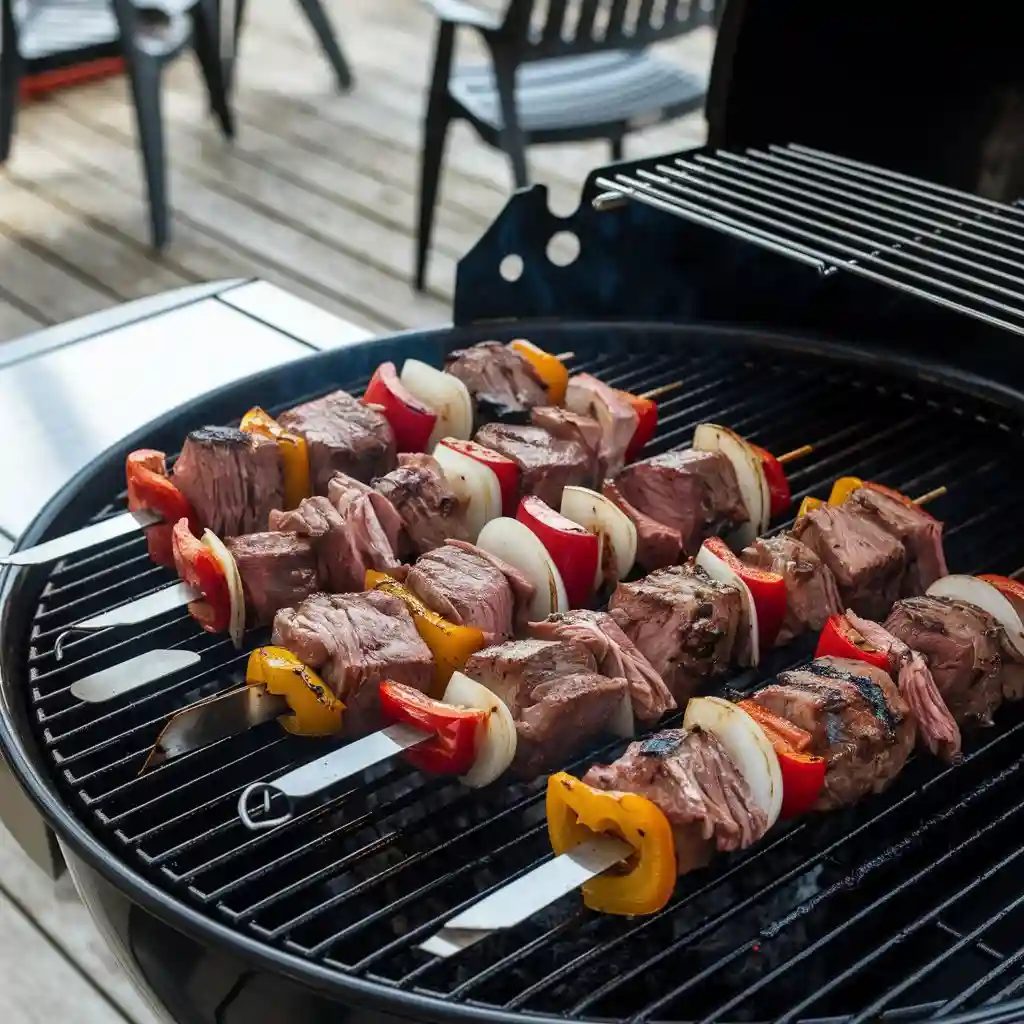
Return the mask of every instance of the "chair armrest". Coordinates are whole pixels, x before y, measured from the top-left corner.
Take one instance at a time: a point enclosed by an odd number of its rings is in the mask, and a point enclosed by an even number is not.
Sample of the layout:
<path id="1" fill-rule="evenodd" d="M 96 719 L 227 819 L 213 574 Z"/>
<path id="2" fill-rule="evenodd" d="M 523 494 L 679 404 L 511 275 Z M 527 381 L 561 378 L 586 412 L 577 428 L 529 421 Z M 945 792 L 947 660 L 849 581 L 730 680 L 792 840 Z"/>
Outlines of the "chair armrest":
<path id="1" fill-rule="evenodd" d="M 440 20 L 459 26 L 471 27 L 485 33 L 497 31 L 501 28 L 502 22 L 498 16 L 478 8 L 466 0 L 423 0 Z"/>

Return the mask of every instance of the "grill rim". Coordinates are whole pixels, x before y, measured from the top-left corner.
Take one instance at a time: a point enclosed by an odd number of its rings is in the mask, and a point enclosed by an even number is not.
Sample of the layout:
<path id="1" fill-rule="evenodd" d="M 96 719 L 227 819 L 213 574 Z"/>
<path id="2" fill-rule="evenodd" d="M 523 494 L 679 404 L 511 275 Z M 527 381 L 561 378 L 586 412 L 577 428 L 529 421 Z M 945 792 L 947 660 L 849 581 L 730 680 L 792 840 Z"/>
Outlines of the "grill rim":
<path id="1" fill-rule="evenodd" d="M 275 374 L 298 378 L 306 371 L 329 367 L 332 385 L 369 373 L 383 359 L 413 356 L 436 362 L 444 352 L 482 340 L 482 333 L 501 341 L 552 329 L 567 339 L 586 332 L 633 331 L 707 349 L 717 346 L 806 356 L 834 365 L 853 365 L 877 373 L 932 385 L 1004 408 L 1024 419 L 1024 392 L 976 373 L 918 355 L 901 354 L 797 332 L 715 324 L 652 322 L 640 320 L 565 320 L 545 318 L 483 325 L 471 324 L 392 333 L 344 348 L 312 354 L 272 370 L 258 372 L 192 399 L 138 429 L 87 464 L 44 505 L 15 546 L 15 550 L 38 544 L 79 500 L 92 499 L 105 477 L 121 473 L 125 454 L 164 433 L 183 438 L 210 405 L 244 402 L 243 396 Z M 412 1012 L 439 1024 L 451 1020 L 510 1022 L 563 1020 L 559 1014 L 504 1010 L 441 998 L 426 992 L 394 988 L 335 970 L 237 930 L 154 883 L 100 840 L 64 797 L 33 731 L 27 702 L 21 709 L 6 667 L 13 661 L 25 662 L 16 649 L 24 644 L 28 617 L 40 593 L 28 581 L 39 569 L 7 566 L 0 580 L 0 752 L 46 822 L 83 862 L 130 900 L 195 940 L 216 945 L 255 965 L 305 984 L 334 999 L 385 1012 Z M 1024 997 L 942 1018 L 946 1024 L 996 1024 L 1024 1011 Z M 315 375 L 311 392 L 324 393 L 324 377 Z M 103 493 L 106 499 L 124 489 L 121 484 Z"/>

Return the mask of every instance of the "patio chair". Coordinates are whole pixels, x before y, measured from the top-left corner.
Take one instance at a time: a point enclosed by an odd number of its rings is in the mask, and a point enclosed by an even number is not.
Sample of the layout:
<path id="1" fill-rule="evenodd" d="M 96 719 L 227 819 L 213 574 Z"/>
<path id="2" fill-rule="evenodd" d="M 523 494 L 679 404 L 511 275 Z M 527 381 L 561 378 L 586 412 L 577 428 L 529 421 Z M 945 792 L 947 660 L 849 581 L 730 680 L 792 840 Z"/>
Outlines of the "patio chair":
<path id="1" fill-rule="evenodd" d="M 645 51 L 651 45 L 715 22 L 714 3 L 704 0 L 564 0 L 510 0 L 502 15 L 488 14 L 465 0 L 427 0 L 439 19 L 433 71 L 423 128 L 415 282 L 417 290 L 423 291 L 445 141 L 451 120 L 467 120 L 485 143 L 508 154 L 516 189 L 529 183 L 525 148 L 533 144 L 608 139 L 613 160 L 621 160 L 626 133 L 687 114 L 703 107 L 707 81 Z M 488 65 L 453 65 L 454 46 L 459 28 L 473 29 L 483 39 L 490 59 Z"/>
<path id="2" fill-rule="evenodd" d="M 29 0 L 25 18 L 14 18 L 14 0 L 0 0 L 0 21 L 3 31 L 0 47 L 0 164 L 7 160 L 12 145 L 19 85 L 25 62 L 26 38 L 32 31 L 45 36 L 44 45 L 59 52 L 47 54 L 50 67 L 61 58 L 74 63 L 83 38 L 94 40 L 117 33 L 123 53 L 134 107 L 149 201 L 152 244 L 162 250 L 169 238 L 169 218 L 160 89 L 163 68 L 190 46 L 196 53 L 209 94 L 211 108 L 225 136 L 233 137 L 234 126 L 217 47 L 217 0 L 105 0 Z M 75 38 L 63 38 L 69 31 Z"/>

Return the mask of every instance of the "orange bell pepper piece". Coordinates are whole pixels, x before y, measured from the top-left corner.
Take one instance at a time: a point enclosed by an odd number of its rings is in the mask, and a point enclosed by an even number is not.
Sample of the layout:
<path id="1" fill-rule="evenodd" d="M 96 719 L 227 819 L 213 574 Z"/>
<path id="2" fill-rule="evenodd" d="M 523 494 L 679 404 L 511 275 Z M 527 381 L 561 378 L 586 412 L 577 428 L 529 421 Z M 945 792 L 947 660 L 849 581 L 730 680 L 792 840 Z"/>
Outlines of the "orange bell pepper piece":
<path id="1" fill-rule="evenodd" d="M 524 339 L 517 339 L 509 342 L 509 347 L 529 362 L 547 388 L 549 402 L 553 405 L 560 405 L 564 402 L 569 376 L 567 369 L 560 359 Z"/>
<path id="2" fill-rule="evenodd" d="M 279 717 L 278 721 L 285 730 L 295 735 L 307 737 L 330 736 L 341 732 L 345 706 L 315 672 L 303 663 L 289 650 L 276 646 L 259 647 L 250 654 L 246 670 L 246 680 L 249 685 L 264 685 L 269 693 L 284 696 L 293 713 Z"/>
<path id="3" fill-rule="evenodd" d="M 297 508 L 301 501 L 311 495 L 311 483 L 308 446 L 304 438 L 288 431 L 264 410 L 257 406 L 249 410 L 242 419 L 240 426 L 242 431 L 275 440 L 281 453 L 283 470 L 285 507 L 289 510 Z"/>

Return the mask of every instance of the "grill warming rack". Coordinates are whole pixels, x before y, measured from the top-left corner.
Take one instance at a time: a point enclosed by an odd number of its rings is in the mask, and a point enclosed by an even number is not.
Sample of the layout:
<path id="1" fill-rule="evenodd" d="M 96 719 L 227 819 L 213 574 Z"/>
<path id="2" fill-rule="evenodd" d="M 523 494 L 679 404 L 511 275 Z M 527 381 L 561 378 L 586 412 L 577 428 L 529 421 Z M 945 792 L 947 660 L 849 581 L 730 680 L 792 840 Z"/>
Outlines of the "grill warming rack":
<path id="1" fill-rule="evenodd" d="M 187 614 L 170 616 L 128 637 L 99 633 L 69 642 L 60 664 L 52 657 L 55 638 L 70 621 L 154 589 L 167 575 L 147 562 L 144 540 L 133 538 L 59 564 L 51 571 L 33 626 L 29 681 L 38 734 L 69 800 L 117 855 L 179 897 L 234 928 L 323 968 L 463 1006 L 579 1018 L 743 1020 L 770 1015 L 786 1021 L 852 1012 L 851 1020 L 946 1015 L 1015 993 L 1022 984 L 1024 873 L 1012 871 L 1024 852 L 1011 841 L 1021 823 L 1024 719 L 1018 708 L 1004 708 L 997 728 L 971 742 L 963 765 L 948 769 L 914 758 L 893 790 L 862 807 L 796 825 L 682 883 L 672 904 L 654 917 L 625 922 L 587 913 L 575 896 L 450 962 L 428 957 L 414 948 L 455 913 L 549 857 L 543 813 L 543 780 L 474 793 L 392 763 L 301 812 L 285 827 L 254 836 L 239 822 L 234 808 L 242 788 L 314 756 L 316 747 L 266 725 L 138 776 L 140 763 L 166 716 L 197 697 L 237 685 L 245 660 L 224 640 L 197 633 Z M 721 421 L 775 451 L 813 442 L 815 453 L 791 473 L 795 505 L 805 494 L 823 494 L 836 476 L 853 472 L 914 493 L 945 483 L 952 488 L 942 506 L 952 572 L 1011 571 L 1024 564 L 1024 538 L 1012 531 L 1014 501 L 1024 498 L 1013 468 L 1024 453 L 1020 423 L 970 399 L 830 365 L 748 351 L 685 350 L 668 355 L 656 338 L 622 338 L 615 350 L 600 354 L 608 339 L 575 337 L 568 347 L 580 352 L 579 366 L 618 387 L 639 391 L 682 377 L 687 386 L 665 400 L 653 452 L 686 445 L 700 420 Z M 202 665 L 130 701 L 100 706 L 79 705 L 68 693 L 74 679 L 152 647 L 182 647 L 202 653 Z M 764 677 L 808 655 L 806 646 L 778 653 L 762 672 Z M 571 771 L 618 753 L 614 743 L 566 767 Z M 756 677 L 748 672 L 729 681 L 739 692 L 752 689 Z M 992 889 L 1005 881 L 1017 895 L 1005 899 Z M 941 831 L 956 816 L 956 840 Z M 365 380 L 342 384 L 358 394 Z"/>
<path id="2" fill-rule="evenodd" d="M 596 210 L 613 209 L 628 198 L 810 266 L 826 276 L 840 272 L 852 274 L 1017 334 L 1024 334 L 1024 209 L 998 202 L 804 146 L 789 143 L 738 154 L 726 151 L 693 152 L 658 158 L 620 170 L 610 168 L 596 176 L 596 186 L 607 190 L 593 200 Z"/>

